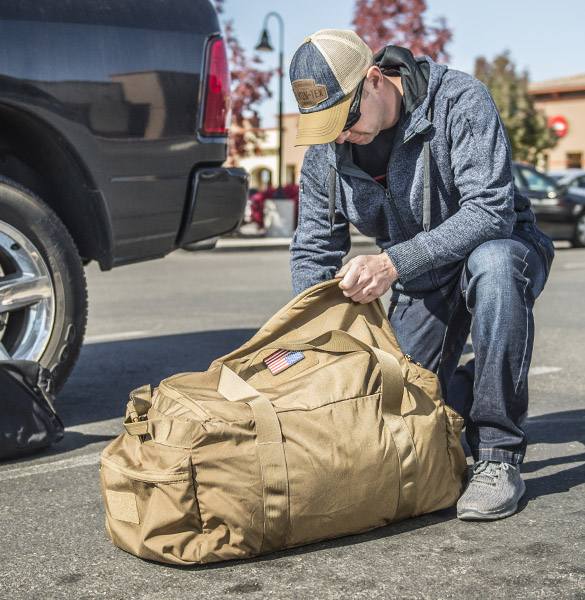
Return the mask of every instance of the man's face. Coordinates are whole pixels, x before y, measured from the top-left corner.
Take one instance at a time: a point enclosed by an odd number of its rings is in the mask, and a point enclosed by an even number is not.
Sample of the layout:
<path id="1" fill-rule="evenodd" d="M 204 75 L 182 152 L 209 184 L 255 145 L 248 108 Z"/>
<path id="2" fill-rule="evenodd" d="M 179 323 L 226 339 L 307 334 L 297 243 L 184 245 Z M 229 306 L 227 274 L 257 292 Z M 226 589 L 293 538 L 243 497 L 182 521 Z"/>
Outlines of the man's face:
<path id="1" fill-rule="evenodd" d="M 346 141 L 357 144 L 362 145 L 371 143 L 381 130 L 391 127 L 397 122 L 400 114 L 401 94 L 393 80 L 384 77 L 378 67 L 373 66 L 369 70 L 365 80 L 360 105 L 360 118 L 351 128 L 343 132 L 334 140 L 340 145 Z"/>
<path id="2" fill-rule="evenodd" d="M 368 89 L 369 80 L 366 80 L 364 84 L 364 90 L 362 94 L 360 105 L 360 111 L 361 115 L 358 121 L 349 129 L 341 133 L 336 139 L 336 143 L 341 144 L 347 141 L 357 144 L 363 145 L 368 144 L 374 139 L 381 129 L 381 108 L 375 97 Z"/>

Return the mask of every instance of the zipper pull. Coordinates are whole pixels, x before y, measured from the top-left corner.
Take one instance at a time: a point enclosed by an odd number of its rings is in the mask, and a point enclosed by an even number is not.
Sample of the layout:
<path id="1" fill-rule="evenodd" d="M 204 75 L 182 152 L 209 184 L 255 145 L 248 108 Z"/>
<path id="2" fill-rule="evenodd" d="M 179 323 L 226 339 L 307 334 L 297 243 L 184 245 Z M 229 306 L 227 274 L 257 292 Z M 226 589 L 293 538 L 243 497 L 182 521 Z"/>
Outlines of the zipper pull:
<path id="1" fill-rule="evenodd" d="M 422 367 L 424 368 L 422 364 L 420 362 L 414 361 L 414 359 L 408 354 L 404 354 L 404 358 L 409 362 L 413 363 L 420 367 Z"/>

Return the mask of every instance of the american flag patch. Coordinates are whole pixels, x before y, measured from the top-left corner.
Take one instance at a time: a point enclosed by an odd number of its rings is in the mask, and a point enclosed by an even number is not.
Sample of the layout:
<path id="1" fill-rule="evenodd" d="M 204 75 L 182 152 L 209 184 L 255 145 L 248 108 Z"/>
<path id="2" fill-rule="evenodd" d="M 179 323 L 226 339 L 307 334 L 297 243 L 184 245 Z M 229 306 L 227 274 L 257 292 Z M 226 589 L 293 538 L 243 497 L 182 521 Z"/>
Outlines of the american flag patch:
<path id="1" fill-rule="evenodd" d="M 304 353 L 301 351 L 289 351 L 284 349 L 282 350 L 277 350 L 264 359 L 264 362 L 272 374 L 275 375 L 281 372 L 291 366 L 297 363 L 304 358 Z"/>

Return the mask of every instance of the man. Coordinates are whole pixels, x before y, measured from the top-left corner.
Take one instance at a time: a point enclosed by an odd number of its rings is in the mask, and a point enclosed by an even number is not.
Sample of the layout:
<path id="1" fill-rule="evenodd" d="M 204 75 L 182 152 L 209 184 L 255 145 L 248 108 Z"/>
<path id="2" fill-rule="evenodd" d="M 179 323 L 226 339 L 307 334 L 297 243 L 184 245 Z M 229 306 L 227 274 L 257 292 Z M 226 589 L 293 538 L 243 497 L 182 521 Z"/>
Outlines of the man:
<path id="1" fill-rule="evenodd" d="M 437 373 L 446 399 L 466 416 L 466 437 L 475 461 L 469 484 L 456 506 L 460 519 L 496 519 L 513 514 L 526 488 L 518 470 L 526 450 L 526 436 L 521 427 L 528 405 L 527 377 L 534 337 L 532 306 L 545 285 L 555 251 L 550 240 L 536 227 L 529 201 L 515 190 L 511 166 L 511 147 L 504 127 L 487 87 L 471 75 L 437 64 L 428 56 L 415 57 L 405 48 L 390 45 L 375 55 L 353 31 L 322 29 L 305 39 L 290 62 L 290 78 L 300 112 L 296 145 L 309 145 L 301 172 L 298 226 L 290 246 L 292 282 L 295 294 L 318 282 L 340 275 L 343 293 L 358 303 L 370 302 L 392 289 L 389 317 L 403 351 L 425 367 Z M 380 254 L 356 256 L 340 267 L 350 247 L 349 222 L 363 234 L 375 238 Z M 475 360 L 456 370 L 470 329 Z"/>

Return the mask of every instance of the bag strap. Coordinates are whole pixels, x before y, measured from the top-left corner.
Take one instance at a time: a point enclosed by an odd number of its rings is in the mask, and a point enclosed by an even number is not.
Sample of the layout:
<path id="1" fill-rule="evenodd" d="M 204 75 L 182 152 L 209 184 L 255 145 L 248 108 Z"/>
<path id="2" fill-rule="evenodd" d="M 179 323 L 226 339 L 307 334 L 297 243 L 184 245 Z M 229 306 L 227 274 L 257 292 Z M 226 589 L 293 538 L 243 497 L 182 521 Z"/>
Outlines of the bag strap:
<path id="1" fill-rule="evenodd" d="M 217 391 L 229 401 L 246 402 L 250 407 L 254 416 L 256 431 L 256 444 L 262 476 L 264 513 L 262 551 L 270 551 L 284 547 L 289 525 L 289 492 L 288 477 L 280 423 L 274 407 L 268 398 L 250 385 L 226 365 L 222 363 Z"/>
<path id="2" fill-rule="evenodd" d="M 157 443 L 174 448 L 188 449 L 192 447 L 193 427 L 191 422 L 167 417 L 152 407 L 152 387 L 148 384 L 135 389 L 130 392 L 130 399 L 127 404 L 126 415 L 123 425 L 129 435 L 139 438 L 141 442 L 145 441 L 142 436 L 148 436 Z"/>

